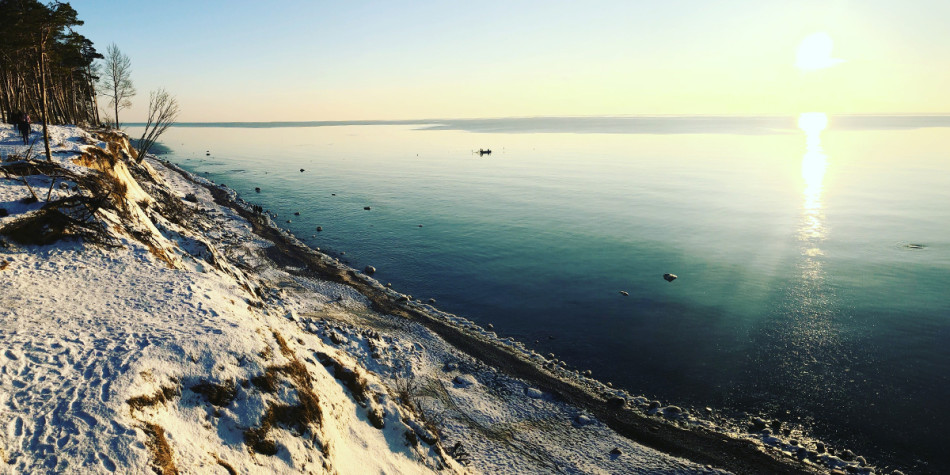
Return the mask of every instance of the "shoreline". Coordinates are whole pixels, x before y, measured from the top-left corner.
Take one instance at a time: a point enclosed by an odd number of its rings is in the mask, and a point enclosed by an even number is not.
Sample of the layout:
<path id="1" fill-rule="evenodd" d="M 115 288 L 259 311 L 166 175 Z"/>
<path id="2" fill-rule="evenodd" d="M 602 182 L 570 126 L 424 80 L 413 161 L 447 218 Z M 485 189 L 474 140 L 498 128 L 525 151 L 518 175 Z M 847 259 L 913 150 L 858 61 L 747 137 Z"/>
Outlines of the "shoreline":
<path id="1" fill-rule="evenodd" d="M 35 161 L 7 143 L 6 129 L 0 129 L 6 176 L 0 187 L 4 199 L 2 276 L 8 281 L 0 337 L 9 349 L 0 356 L 0 380 L 18 390 L 1 394 L 0 421 L 13 429 L 0 435 L 0 461 L 25 472 L 52 466 L 64 471 L 94 464 L 133 470 L 164 462 L 190 468 L 206 464 L 300 470 L 312 463 L 350 473 L 367 454 L 399 473 L 440 469 L 489 472 L 782 473 L 873 472 L 861 458 L 845 460 L 828 453 L 813 453 L 783 437 L 751 432 L 696 412 L 634 396 L 566 368 L 511 338 L 502 338 L 468 320 L 414 300 L 327 255 L 311 249 L 236 192 L 153 156 L 140 163 L 132 159 L 125 136 L 108 131 L 87 132 L 75 127 L 53 127 L 58 145 L 53 163 Z M 59 223 L 54 212 L 99 196 L 101 210 L 80 215 L 79 228 L 50 228 L 52 241 L 29 223 Z M 139 444 L 141 451 L 130 453 L 103 445 L 105 439 Z M 51 190 L 46 203 L 22 199 L 31 187 Z M 63 452 L 53 457 L 36 440 L 55 436 Z M 102 451 L 97 460 L 82 460 L 74 445 Z M 77 423 L 97 428 L 69 438 L 59 436 Z M 310 414 L 304 423 L 289 420 L 287 410 Z M 355 445 L 345 433 L 359 435 Z"/>
<path id="2" fill-rule="evenodd" d="M 275 244 L 283 261 L 279 266 L 304 268 L 315 277 L 349 286 L 367 298 L 375 311 L 420 323 L 463 352 L 553 395 L 560 400 L 588 412 L 619 434 L 636 443 L 701 464 L 740 474 L 774 473 L 778 474 L 823 473 L 849 464 L 840 459 L 830 461 L 831 467 L 815 464 L 817 457 L 806 463 L 801 451 L 792 445 L 786 445 L 773 438 L 773 445 L 765 445 L 748 438 L 731 437 L 726 432 L 739 435 L 734 429 L 729 429 L 677 424 L 681 416 L 689 417 L 677 406 L 655 407 L 656 403 L 643 398 L 631 397 L 625 391 L 613 389 L 594 379 L 572 377 L 568 370 L 548 371 L 558 368 L 528 357 L 533 351 L 520 344 L 514 347 L 501 343 L 506 341 L 466 319 L 442 312 L 431 306 L 405 299 L 405 295 L 384 286 L 374 279 L 321 252 L 308 247 L 291 233 L 276 226 L 269 216 L 260 212 L 230 189 L 193 174 L 166 160 L 159 160 L 163 165 L 208 190 L 218 205 L 232 209 L 252 225 L 254 234 Z M 783 447 L 797 456 L 781 452 Z"/>

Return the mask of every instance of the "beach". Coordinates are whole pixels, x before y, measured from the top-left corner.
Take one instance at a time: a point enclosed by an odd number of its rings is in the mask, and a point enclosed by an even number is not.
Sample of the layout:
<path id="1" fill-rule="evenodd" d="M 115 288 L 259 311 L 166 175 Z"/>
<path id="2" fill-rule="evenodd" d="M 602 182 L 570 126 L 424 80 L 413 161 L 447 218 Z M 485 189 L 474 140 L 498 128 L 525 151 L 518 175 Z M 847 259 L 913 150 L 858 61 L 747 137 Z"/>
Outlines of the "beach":
<path id="1" fill-rule="evenodd" d="M 3 181 L 4 225 L 38 214 L 44 202 L 24 203 L 28 188 L 50 187 L 50 203 L 74 193 L 92 193 L 82 176 L 99 167 L 125 184 L 125 195 L 112 197 L 125 205 L 104 208 L 90 221 L 106 220 L 99 236 L 105 244 L 93 245 L 66 238 L 40 245 L 19 243 L 4 234 L 3 357 L 3 458 L 9 471 L 72 470 L 120 471 L 173 466 L 185 471 L 218 469 L 353 473 L 372 468 L 403 473 L 434 470 L 522 473 L 548 472 L 701 473 L 796 473 L 849 467 L 870 472 L 857 458 L 805 453 L 779 435 L 764 438 L 714 424 L 712 418 L 629 394 L 557 364 L 519 343 L 394 291 L 365 274 L 308 248 L 230 190 L 151 158 L 136 164 L 118 136 L 113 159 L 95 165 L 90 148 L 109 151 L 109 144 L 75 127 L 55 127 L 56 163 L 71 173 L 52 185 L 48 177 L 30 173 L 25 183 L 10 175 Z M 12 132 L 4 128 L 4 166 L 21 162 Z"/>

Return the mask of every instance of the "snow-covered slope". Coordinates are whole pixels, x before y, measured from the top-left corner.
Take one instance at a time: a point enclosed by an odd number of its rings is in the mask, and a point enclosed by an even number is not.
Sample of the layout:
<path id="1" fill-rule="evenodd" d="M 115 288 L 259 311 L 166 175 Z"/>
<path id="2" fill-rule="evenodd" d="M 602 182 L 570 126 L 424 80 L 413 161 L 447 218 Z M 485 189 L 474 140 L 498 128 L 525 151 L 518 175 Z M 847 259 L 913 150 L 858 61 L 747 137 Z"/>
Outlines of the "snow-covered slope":
<path id="1" fill-rule="evenodd" d="M 240 201 L 234 194 L 150 157 L 139 165 L 131 155 L 126 137 L 109 131 L 92 134 L 75 127 L 52 127 L 53 162 L 48 162 L 21 144 L 10 125 L 0 126 L 0 346 L 0 473 L 418 473 L 724 473 L 720 470 L 649 449 L 617 434 L 593 414 L 462 351 L 419 322 L 390 311 L 338 279 L 324 279 L 294 253 L 259 236 L 267 217 L 259 213 L 254 223 L 220 198 Z M 545 366 L 551 375 L 566 370 L 516 344 L 458 319 L 449 322 Z M 699 424 L 678 411 L 650 407 L 657 418 L 670 417 L 679 425 Z M 367 289 L 399 295 L 350 270 Z M 310 257 L 338 267 L 331 258 L 314 253 Z M 590 379 L 590 387 L 609 389 Z M 423 307 L 408 300 L 403 306 Z"/>
<path id="2" fill-rule="evenodd" d="M 101 225 L 100 246 L 63 239 L 47 245 L 19 243 L 12 236 L 3 236 L 0 306 L 0 466 L 4 473 L 46 472 L 146 472 L 150 466 L 163 473 L 184 472 L 416 473 L 435 470 L 458 471 L 462 465 L 445 456 L 439 444 L 409 443 L 405 434 L 414 432 L 415 416 L 395 399 L 376 377 L 356 367 L 353 361 L 288 319 L 279 302 L 265 304 L 255 277 L 227 263 L 208 237 L 188 227 L 196 224 L 254 247 L 248 228 L 214 210 L 218 223 L 202 218 L 209 196 L 181 211 L 196 219 L 175 224 L 155 212 L 154 198 L 140 187 L 127 168 L 136 164 L 118 156 L 114 165 L 104 167 L 126 191 L 88 221 Z M 34 174 L 25 182 L 19 177 L 0 178 L 0 207 L 6 210 L 3 225 L 35 216 L 46 202 L 50 178 Z M 79 129 L 53 127 L 54 163 L 79 178 L 96 172 L 76 163 L 81 154 L 105 160 L 100 153 L 87 153 L 90 147 L 110 148 Z M 0 129 L 4 165 L 18 163 L 28 150 L 15 145 L 12 128 Z M 54 183 L 49 202 L 99 192 L 75 187 L 77 179 Z M 335 376 L 333 366 L 360 376 L 351 388 Z M 41 200 L 27 204 L 31 186 Z M 152 187 L 163 186 L 157 172 Z M 188 192 L 203 194 L 196 185 Z"/>

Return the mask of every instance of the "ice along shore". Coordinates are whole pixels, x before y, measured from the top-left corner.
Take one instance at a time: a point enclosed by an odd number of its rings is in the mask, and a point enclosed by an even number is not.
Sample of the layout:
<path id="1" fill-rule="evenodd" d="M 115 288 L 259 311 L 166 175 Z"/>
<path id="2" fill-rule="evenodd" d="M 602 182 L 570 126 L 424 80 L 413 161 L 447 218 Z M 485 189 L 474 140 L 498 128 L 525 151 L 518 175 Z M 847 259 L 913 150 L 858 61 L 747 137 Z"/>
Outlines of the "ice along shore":
<path id="1" fill-rule="evenodd" d="M 472 323 L 407 297 L 309 247 L 276 226 L 262 209 L 245 202 L 232 191 L 150 157 L 138 162 L 121 133 L 53 127 L 54 161 L 37 160 L 6 125 L 0 129 L 0 155 L 4 177 L 0 179 L 0 277 L 5 283 L 0 310 L 0 466 L 5 471 L 134 471 L 246 473 L 261 470 L 298 473 L 431 472 L 540 473 L 544 472 L 673 473 L 819 473 L 840 470 L 873 472 L 864 459 L 808 440 L 793 428 L 752 420 L 752 432 L 711 415 L 664 405 L 611 388 Z"/>

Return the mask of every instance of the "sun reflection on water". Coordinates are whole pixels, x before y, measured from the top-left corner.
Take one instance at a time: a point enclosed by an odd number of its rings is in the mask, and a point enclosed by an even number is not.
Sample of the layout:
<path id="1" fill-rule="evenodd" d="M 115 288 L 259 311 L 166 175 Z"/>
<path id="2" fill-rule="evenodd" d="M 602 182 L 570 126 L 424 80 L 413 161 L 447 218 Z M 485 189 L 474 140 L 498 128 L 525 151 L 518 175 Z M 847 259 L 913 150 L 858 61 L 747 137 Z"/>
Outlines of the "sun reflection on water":
<path id="1" fill-rule="evenodd" d="M 816 245 L 825 235 L 822 199 L 823 183 L 827 167 L 827 157 L 821 145 L 821 134 L 827 126 L 828 122 L 826 114 L 812 112 L 799 114 L 798 126 L 806 134 L 806 150 L 802 160 L 802 175 L 805 185 L 803 192 L 804 199 L 803 210 L 803 224 L 799 233 L 799 238 L 803 241 L 811 242 Z M 815 247 L 806 249 L 806 255 L 819 255 L 820 251 Z"/>

